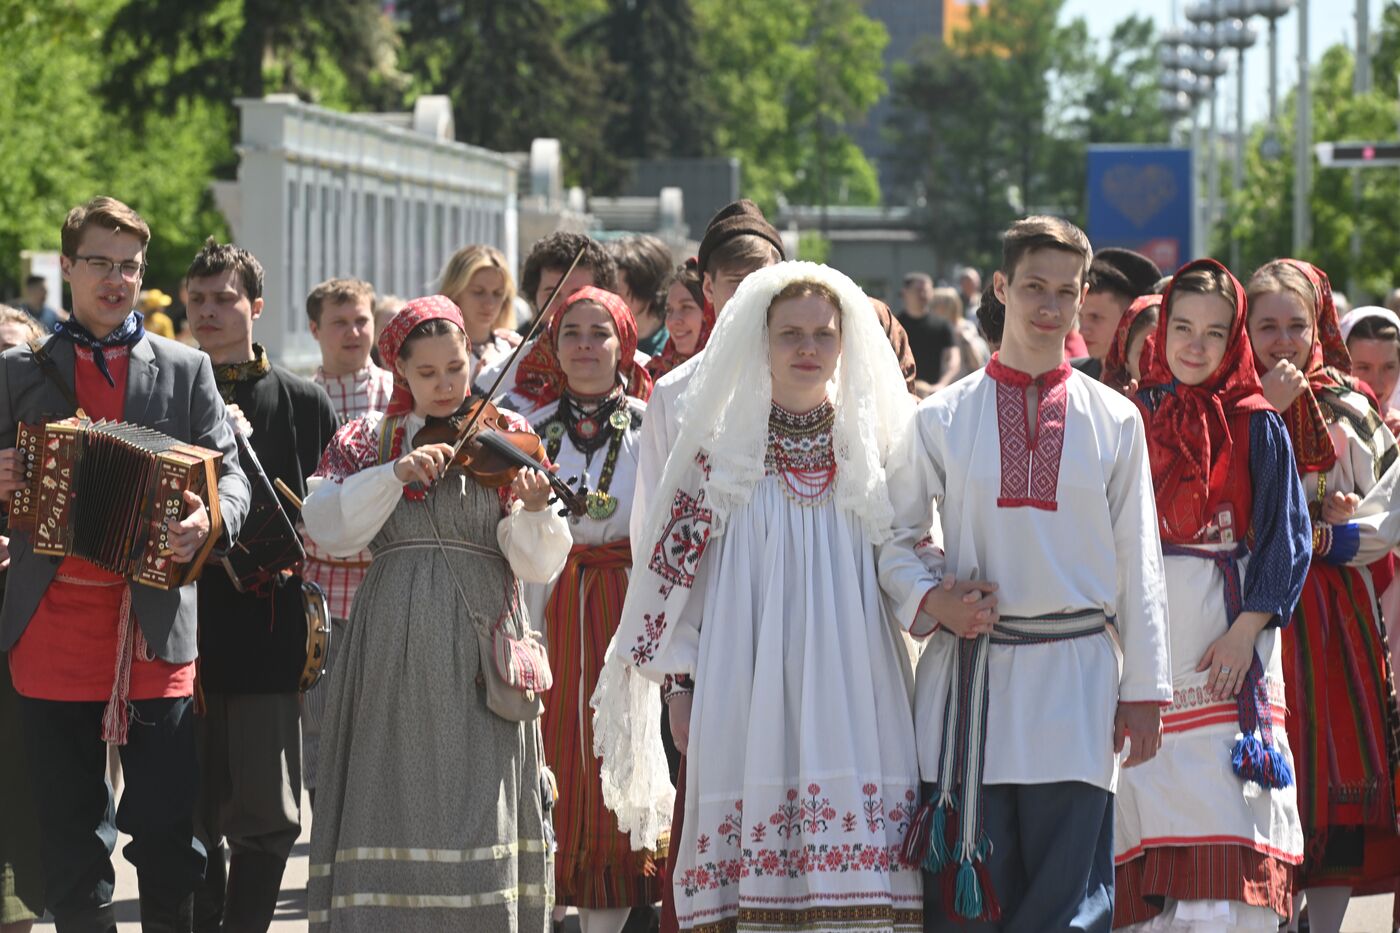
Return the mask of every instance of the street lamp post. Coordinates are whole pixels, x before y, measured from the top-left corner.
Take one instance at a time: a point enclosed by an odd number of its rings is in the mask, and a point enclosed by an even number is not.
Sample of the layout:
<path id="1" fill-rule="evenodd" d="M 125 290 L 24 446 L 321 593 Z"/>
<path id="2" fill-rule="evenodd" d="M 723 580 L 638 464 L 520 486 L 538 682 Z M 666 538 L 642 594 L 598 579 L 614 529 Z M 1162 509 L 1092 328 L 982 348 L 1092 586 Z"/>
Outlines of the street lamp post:
<path id="1" fill-rule="evenodd" d="M 1190 148 L 1193 158 L 1193 166 L 1198 166 L 1201 149 L 1201 123 L 1199 113 L 1201 101 L 1213 92 L 1213 78 L 1194 70 L 1204 64 L 1200 56 L 1189 47 L 1193 31 L 1169 28 L 1160 35 L 1159 60 L 1164 70 L 1159 79 L 1162 112 L 1174 121 L 1184 114 L 1190 116 Z M 1204 255 L 1206 227 L 1202 209 L 1204 202 L 1197 172 L 1193 168 L 1192 205 L 1192 240 L 1190 247 L 1193 256 Z"/>
<path id="2" fill-rule="evenodd" d="M 1245 102 L 1244 85 L 1244 52 L 1256 42 L 1256 32 L 1242 19 L 1234 19 L 1220 26 L 1224 43 L 1237 51 L 1236 86 L 1235 144 L 1233 150 L 1232 195 L 1237 202 L 1244 183 L 1244 153 L 1246 141 L 1244 106 Z M 1238 270 L 1241 258 L 1241 248 L 1238 235 L 1234 232 L 1232 223 L 1232 232 L 1230 240 L 1230 266 Z M 1249 12 L 1248 0 L 1232 0 L 1226 5 L 1246 14 Z"/>
<path id="3" fill-rule="evenodd" d="M 1293 211 L 1293 256 L 1302 257 L 1309 247 L 1311 237 L 1309 207 L 1312 148 L 1311 109 L 1309 78 L 1308 20 L 1309 0 L 1298 0 L 1298 77 L 1296 97 L 1295 144 L 1294 154 L 1295 164 Z"/>
<path id="4" fill-rule="evenodd" d="M 1226 64 L 1218 54 L 1223 38 L 1216 26 L 1224 17 L 1221 0 L 1202 0 L 1186 7 L 1184 13 L 1187 20 L 1196 26 L 1189 34 L 1189 41 L 1196 51 L 1196 58 L 1192 68 L 1197 74 L 1212 79 L 1209 91 L 1209 131 L 1206 155 L 1206 183 L 1207 191 L 1206 230 L 1212 234 L 1219 219 L 1219 204 L 1220 188 L 1218 99 L 1215 90 L 1215 83 L 1225 72 Z"/>

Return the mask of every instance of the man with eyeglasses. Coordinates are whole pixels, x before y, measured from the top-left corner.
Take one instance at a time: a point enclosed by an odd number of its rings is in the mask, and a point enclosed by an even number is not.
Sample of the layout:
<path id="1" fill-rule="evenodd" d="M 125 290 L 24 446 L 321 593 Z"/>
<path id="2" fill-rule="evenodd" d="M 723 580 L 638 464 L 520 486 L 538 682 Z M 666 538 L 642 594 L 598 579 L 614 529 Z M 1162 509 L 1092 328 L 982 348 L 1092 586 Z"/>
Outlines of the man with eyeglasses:
<path id="1" fill-rule="evenodd" d="M 35 555 L 28 534 L 16 532 L 9 542 L 11 569 L 0 615 L 0 649 L 6 650 L 17 693 L 39 818 L 48 907 L 61 933 L 115 933 L 113 852 L 118 828 L 133 837 L 123 854 L 137 868 L 143 931 L 190 931 L 194 888 L 205 872 L 206 852 L 194 834 L 193 815 L 198 784 L 192 699 L 196 650 L 196 586 L 165 591 L 135 584 L 79 558 Z M 223 452 L 218 483 L 224 549 L 235 538 L 248 510 L 249 490 L 209 360 L 200 352 L 146 332 L 134 307 L 145 265 L 150 228 L 129 206 L 100 196 L 70 211 L 62 228 L 61 274 L 71 287 L 73 312 L 41 346 L 54 365 L 43 369 L 33 346 L 19 346 L 0 355 L 0 496 L 8 497 L 24 481 L 15 441 L 17 423 L 40 424 L 74 414 L 74 402 L 91 418 L 143 424 L 190 443 Z M 175 562 L 189 562 L 210 534 L 211 520 L 204 501 L 187 491 L 187 517 L 169 525 L 169 545 Z M 104 742 L 119 747 L 126 781 L 120 806 L 114 813 Z"/>

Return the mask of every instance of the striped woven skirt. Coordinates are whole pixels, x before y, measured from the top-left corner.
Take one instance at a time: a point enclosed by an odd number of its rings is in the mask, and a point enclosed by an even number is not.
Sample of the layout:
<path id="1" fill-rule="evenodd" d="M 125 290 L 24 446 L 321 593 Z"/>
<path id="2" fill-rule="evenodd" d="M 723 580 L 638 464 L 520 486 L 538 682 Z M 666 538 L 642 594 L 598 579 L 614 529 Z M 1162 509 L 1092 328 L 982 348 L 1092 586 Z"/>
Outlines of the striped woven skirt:
<path id="1" fill-rule="evenodd" d="M 1332 885 L 1361 886 L 1400 875 L 1400 839 L 1396 825 L 1396 779 L 1400 750 L 1394 683 L 1387 642 L 1366 570 L 1314 562 L 1292 622 L 1283 635 L 1288 734 L 1295 752 L 1299 805 L 1306 841 L 1305 860 L 1300 870 L 1300 886 Z"/>
<path id="2" fill-rule="evenodd" d="M 554 588 L 543 616 L 554 683 L 546 697 L 542 723 L 546 762 L 555 773 L 560 793 L 553 817 L 558 843 L 555 868 L 556 903 L 585 908 L 615 908 L 653 904 L 661 899 L 660 879 L 652 853 L 632 851 L 629 838 L 619 831 L 616 819 L 603 803 L 599 760 L 593 753 L 592 711 L 589 705 L 609 643 L 620 619 L 631 560 L 629 542 L 625 539 L 600 546 L 576 545 Z"/>

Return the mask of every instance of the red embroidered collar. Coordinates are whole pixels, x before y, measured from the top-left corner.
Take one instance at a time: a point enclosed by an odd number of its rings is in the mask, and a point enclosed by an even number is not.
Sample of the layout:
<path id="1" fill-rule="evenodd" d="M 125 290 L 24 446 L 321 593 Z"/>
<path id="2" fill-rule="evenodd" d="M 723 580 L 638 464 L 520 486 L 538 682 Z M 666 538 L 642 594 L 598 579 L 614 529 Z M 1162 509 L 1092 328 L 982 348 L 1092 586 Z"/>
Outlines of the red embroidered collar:
<path id="1" fill-rule="evenodd" d="M 1071 372 L 1071 366 L 1066 360 L 1057 367 L 1035 377 L 1005 365 L 995 353 L 986 367 L 987 374 L 1000 384 L 1009 384 L 1023 389 L 1033 384 L 1042 389 L 1048 388 L 1066 382 Z"/>
<path id="2" fill-rule="evenodd" d="M 1033 377 L 1004 365 L 995 354 L 987 366 L 987 373 L 996 384 L 998 426 L 1001 462 L 1001 488 L 997 503 L 1000 508 L 1035 508 L 1050 511 L 1057 510 L 1058 475 L 1063 447 L 1068 394 L 1067 382 L 1071 369 L 1067 362 L 1037 377 Z M 1031 422 L 1027 404 L 1027 387 L 1037 386 L 1037 405 L 1033 447 L 1031 441 Z"/>

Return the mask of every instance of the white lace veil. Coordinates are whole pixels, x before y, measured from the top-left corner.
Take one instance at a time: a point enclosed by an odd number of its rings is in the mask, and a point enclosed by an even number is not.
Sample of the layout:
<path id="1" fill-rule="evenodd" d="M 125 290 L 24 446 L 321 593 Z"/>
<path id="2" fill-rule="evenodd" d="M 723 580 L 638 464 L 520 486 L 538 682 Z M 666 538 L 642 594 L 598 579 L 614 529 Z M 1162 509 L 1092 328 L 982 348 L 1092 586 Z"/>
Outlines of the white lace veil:
<path id="1" fill-rule="evenodd" d="M 722 535 L 728 515 L 748 502 L 756 485 L 763 478 L 771 395 L 767 313 L 774 296 L 789 284 L 814 280 L 832 289 L 841 301 L 842 353 L 828 392 L 835 408 L 836 505 L 859 516 L 871 541 L 878 544 L 889 538 L 893 515 L 885 480 L 884 462 L 898 433 L 908 428 L 914 407 L 895 354 L 870 300 L 850 278 L 829 266 L 792 260 L 749 274 L 721 314 L 689 385 L 679 399 L 677 439 L 657 489 L 651 492 L 644 541 L 647 545 L 659 538 L 676 491 L 700 450 L 707 452 L 710 474 L 704 485 L 707 505 L 713 511 L 713 535 Z"/>
<path id="2" fill-rule="evenodd" d="M 766 315 L 775 295 L 789 284 L 809 279 L 824 284 L 837 294 L 841 307 L 842 354 L 828 391 L 835 410 L 836 506 L 858 516 L 872 544 L 890 538 L 893 514 L 883 466 L 897 438 L 912 425 L 913 405 L 895 353 L 870 301 L 849 277 L 826 266 L 803 262 L 785 262 L 748 275 L 720 317 L 694 374 L 678 404 L 678 438 L 651 499 L 642 540 L 633 542 L 635 554 L 650 555 L 669 521 L 678 490 L 695 495 L 697 482 L 703 490 L 705 506 L 712 513 L 710 537 L 722 535 L 727 518 L 748 501 L 763 476 L 772 395 Z M 656 723 L 661 711 L 658 686 L 634 667 L 627 647 L 638 634 L 633 630 L 659 597 L 650 590 L 629 594 L 625 616 L 612 642 L 594 694 L 594 752 L 601 757 L 602 795 L 635 849 L 654 848 L 670 821 L 674 797 Z M 632 587 L 648 586 L 644 563 L 633 567 Z M 703 480 L 695 458 L 702 449 L 708 455 L 709 477 Z"/>

